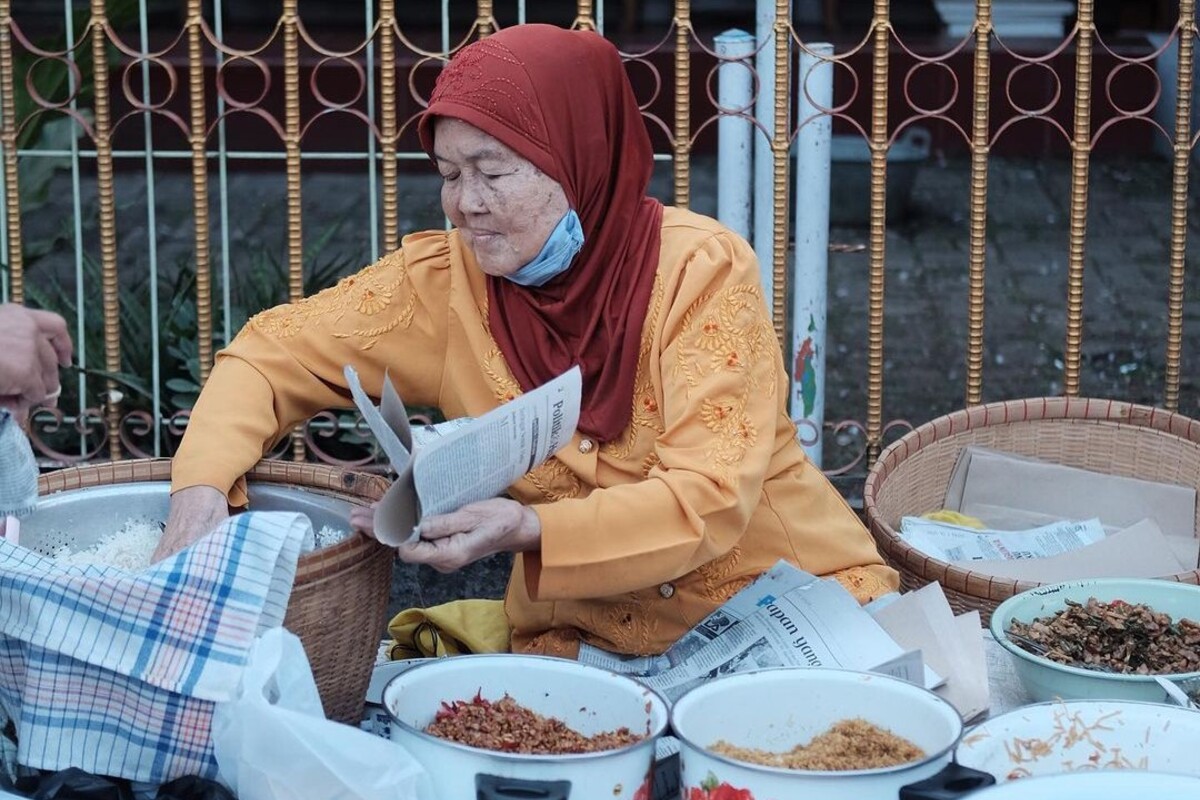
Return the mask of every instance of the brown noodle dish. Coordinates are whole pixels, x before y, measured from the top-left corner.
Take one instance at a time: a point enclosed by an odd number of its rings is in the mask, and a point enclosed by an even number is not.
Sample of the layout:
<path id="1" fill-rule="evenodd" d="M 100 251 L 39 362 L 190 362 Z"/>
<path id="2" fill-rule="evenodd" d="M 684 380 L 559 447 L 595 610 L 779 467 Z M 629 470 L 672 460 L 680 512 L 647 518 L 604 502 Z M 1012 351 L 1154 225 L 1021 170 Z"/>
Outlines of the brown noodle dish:
<path id="1" fill-rule="evenodd" d="M 1013 620 L 1007 631 L 1034 643 L 1030 645 L 1019 638 L 1011 640 L 1019 647 L 1057 662 L 1087 669 L 1126 674 L 1155 675 L 1200 671 L 1200 624 L 1185 617 L 1174 623 L 1170 616 L 1142 604 L 1132 604 L 1119 600 L 1102 602 L 1093 597 L 1084 604 L 1067 600 L 1067 607 L 1053 615 L 1036 619 L 1029 623 Z"/>
<path id="2" fill-rule="evenodd" d="M 910 741 L 860 718 L 838 721 L 828 730 L 815 737 L 806 745 L 798 745 L 789 751 L 781 753 L 757 749 L 736 747 L 722 740 L 708 748 L 713 752 L 742 762 L 789 769 L 819 771 L 841 771 L 886 768 L 916 761 L 925 757 L 925 752 Z"/>
<path id="3" fill-rule="evenodd" d="M 626 727 L 589 736 L 578 733 L 556 718 L 545 717 L 519 704 L 507 694 L 495 703 L 477 694 L 472 700 L 443 702 L 433 721 L 425 729 L 426 733 L 473 747 L 495 751 L 526 754 L 575 754 L 617 749 L 641 741 L 645 736 L 634 734 Z"/>

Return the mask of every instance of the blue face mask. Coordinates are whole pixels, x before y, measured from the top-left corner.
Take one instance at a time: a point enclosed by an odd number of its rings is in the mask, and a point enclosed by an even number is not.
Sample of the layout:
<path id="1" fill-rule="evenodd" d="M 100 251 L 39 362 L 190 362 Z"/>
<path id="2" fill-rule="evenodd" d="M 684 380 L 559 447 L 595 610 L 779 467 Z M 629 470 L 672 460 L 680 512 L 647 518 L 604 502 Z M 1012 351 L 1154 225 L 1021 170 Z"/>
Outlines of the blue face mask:
<path id="1" fill-rule="evenodd" d="M 508 280 L 523 286 L 542 286 L 550 280 L 566 271 L 584 244 L 584 238 L 579 217 L 574 210 L 569 210 L 562 218 L 551 233 L 541 250 L 535 258 L 515 272 L 506 276 Z"/>

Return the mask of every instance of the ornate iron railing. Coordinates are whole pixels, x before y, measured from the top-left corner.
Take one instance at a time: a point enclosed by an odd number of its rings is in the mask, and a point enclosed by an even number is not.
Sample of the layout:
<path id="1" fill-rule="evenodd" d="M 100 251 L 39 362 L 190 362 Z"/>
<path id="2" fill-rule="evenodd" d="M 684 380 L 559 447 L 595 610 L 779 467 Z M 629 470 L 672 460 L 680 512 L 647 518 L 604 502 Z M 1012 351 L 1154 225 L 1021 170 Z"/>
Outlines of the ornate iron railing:
<path id="1" fill-rule="evenodd" d="M 296 0 L 286 0 L 270 33 L 250 45 L 223 21 L 221 0 L 206 14 L 201 0 L 188 0 L 182 26 L 168 38 L 152 37 L 145 0 L 130 19 L 114 21 L 114 3 L 91 0 L 90 15 L 79 25 L 70 0 L 63 2 L 65 37 L 60 47 L 40 44 L 13 14 L 10 0 L 0 0 L 0 148 L 3 154 L 3 298 L 22 303 L 28 295 L 22 164 L 65 157 L 72 172 L 75 323 L 80 337 L 96 314 L 102 319 L 102 359 L 87 352 L 74 408 L 37 412 L 31 433 L 41 455 L 54 464 L 170 453 L 182 434 L 188 412 L 172 407 L 160 365 L 161 269 L 155 249 L 155 168 L 167 161 L 187 161 L 191 172 L 192 252 L 196 383 L 206 379 L 216 346 L 231 336 L 229 162 L 281 165 L 287 186 L 283 265 L 288 299 L 305 292 L 304 168 L 320 161 L 359 165 L 368 184 L 370 257 L 394 249 L 400 241 L 402 164 L 421 156 L 405 143 L 430 88 L 432 71 L 462 45 L 498 27 L 493 1 L 478 0 L 471 24 L 455 30 L 447 0 L 441 2 L 440 46 L 432 47 L 406 26 L 406 3 L 365 0 L 362 36 L 333 47 L 306 25 Z M 1070 153 L 1069 217 L 1062 392 L 1079 394 L 1089 178 L 1094 146 L 1116 123 L 1148 124 L 1169 142 L 1173 153 L 1163 406 L 1179 407 L 1190 163 L 1196 140 L 1191 124 L 1195 0 L 1180 0 L 1178 21 L 1158 51 L 1125 54 L 1098 36 L 1094 15 L 1097 0 L 1079 0 L 1076 21 L 1064 38 L 1034 53 L 1006 42 L 994 32 L 992 0 L 976 0 L 976 21 L 969 35 L 935 53 L 913 47 L 894 31 L 888 0 L 875 0 L 872 20 L 862 40 L 836 51 L 831 60 L 851 76 L 826 114 L 863 135 L 870 147 L 870 203 L 865 420 L 829 421 L 825 433 L 851 440 L 827 473 L 859 473 L 890 437 L 912 425 L 884 417 L 886 227 L 888 151 L 908 127 L 932 120 L 954 133 L 969 156 L 966 357 L 963 403 L 982 400 L 990 156 L 998 141 L 1016 124 L 1037 121 L 1059 137 Z M 753 119 L 750 109 L 721 109 L 710 91 L 720 59 L 696 29 L 689 0 L 675 0 L 672 18 L 659 39 L 625 53 L 630 69 L 650 76 L 643 109 L 662 158 L 672 163 L 675 203 L 689 204 L 696 141 L 724 114 Z M 116 189 L 124 174 L 118 168 L 142 163 L 148 192 L 150 332 L 153 374 L 145 375 L 148 409 L 132 408 L 123 373 L 123 330 Z M 789 120 L 789 97 L 782 91 L 776 97 L 769 141 L 774 164 L 772 275 L 774 324 L 785 342 L 791 152 L 798 126 Z M 1122 108 L 1112 88 L 1122 75 L 1148 70 L 1161 91 L 1152 63 L 1172 44 L 1179 51 L 1174 131 L 1153 120 L 1153 105 Z M 367 447 L 350 455 L 329 446 L 338 433 L 362 433 L 358 421 L 327 412 L 311 421 L 274 456 L 371 465 L 375 454 Z M 778 0 L 769 43 L 775 47 L 774 86 L 789 86 L 798 53 L 811 49 L 789 17 L 789 3 Z M 315 122 L 337 115 L 346 141 L 358 135 L 361 147 L 309 147 Z M 1052 103 L 1025 105 L 1012 87 L 1031 73 L 1041 73 L 1055 88 Z M 30 134 L 55 116 L 72 119 L 78 131 L 58 148 L 33 141 Z M 244 146 L 233 138 L 232 119 L 251 117 L 269 132 L 270 145 Z M 604 29 L 604 4 L 578 0 L 574 26 Z M 95 184 L 96 234 L 84 242 L 82 186 Z M 917 86 L 948 79 L 951 91 L 939 102 L 926 101 Z M 41 93 L 39 77 L 58 69 L 67 84 L 52 96 Z M 1051 63 L 1067 56 L 1074 61 L 1074 85 L 1068 91 Z M 1073 91 L 1072 118 L 1066 123 L 1051 113 L 1059 98 Z M 891 96 L 897 56 L 913 62 L 901 79 L 902 97 Z M 970 58 L 970 85 L 961 88 L 950 61 Z M 93 263 L 98 270 L 98 297 L 87 297 L 85 271 Z M 155 142 L 165 128 L 188 145 L 173 150 Z M 336 96 L 326 82 L 335 72 L 351 86 Z M 850 112 L 862 92 L 870 92 L 866 117 Z M 696 83 L 708 85 L 709 108 L 697 107 Z M 127 129 L 142 123 L 142 144 L 128 145 Z M 538 19 L 522 0 L 514 13 L 518 21 Z M 1014 65 L 1001 75 L 993 65 L 998 54 Z M 1109 66 L 1106 75 L 1095 72 L 1098 53 Z M 965 122 L 956 109 L 965 101 L 970 109 Z M 999 109 L 992 87 L 1005 87 Z"/>

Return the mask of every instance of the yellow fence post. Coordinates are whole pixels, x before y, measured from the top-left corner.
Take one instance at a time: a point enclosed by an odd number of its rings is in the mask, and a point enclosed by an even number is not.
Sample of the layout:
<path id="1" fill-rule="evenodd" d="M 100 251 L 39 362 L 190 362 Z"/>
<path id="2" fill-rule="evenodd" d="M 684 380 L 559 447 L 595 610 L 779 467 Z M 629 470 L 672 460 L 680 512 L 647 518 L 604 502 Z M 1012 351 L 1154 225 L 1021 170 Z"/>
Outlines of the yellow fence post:
<path id="1" fill-rule="evenodd" d="M 117 270 L 113 163 L 111 143 L 107 44 L 107 20 L 104 0 L 91 0 L 91 18 L 94 112 L 98 205 L 101 254 L 101 289 L 103 310 L 106 371 L 113 373 L 121 372 L 119 288 Z M 122 458 L 119 430 L 121 418 L 121 394 L 115 381 L 110 378 L 106 382 L 106 422 L 110 459 L 117 460 Z"/>
<path id="2" fill-rule="evenodd" d="M 689 48 L 691 32 L 690 0 L 675 0 L 675 27 L 676 31 L 674 59 L 675 75 L 674 156 L 673 172 L 674 182 L 674 204 L 687 208 L 690 204 L 690 144 L 691 130 L 690 118 L 691 112 L 690 93 L 690 57 Z"/>
<path id="3" fill-rule="evenodd" d="M 0 0 L 0 104 L 0 140 L 3 144 L 4 154 L 5 197 L 8 244 L 8 258 L 11 302 L 22 303 L 24 299 L 23 272 L 23 250 L 19 185 L 18 181 L 17 124 L 15 117 L 14 84 L 13 78 L 14 66 L 11 37 L 11 0 Z"/>
<path id="4" fill-rule="evenodd" d="M 201 384 L 206 381 L 212 365 L 213 355 L 213 334 L 211 282 L 208 175 L 206 154 L 207 136 L 207 122 L 204 86 L 204 66 L 202 46 L 202 0 L 188 0 L 189 97 L 191 128 L 190 138 L 192 157 L 193 200 L 195 247 L 198 355 Z"/>
<path id="5" fill-rule="evenodd" d="M 976 11 L 975 50 L 973 64 L 973 115 L 971 137 L 970 207 L 969 240 L 968 331 L 965 401 L 968 406 L 980 403 L 982 394 L 983 342 L 985 299 L 986 238 L 987 221 L 989 142 L 990 38 L 992 30 L 991 0 L 977 0 Z"/>
<path id="6" fill-rule="evenodd" d="M 777 0 L 774 27 L 774 49 L 775 67 L 774 90 L 774 125 L 772 142 L 773 162 L 773 231 L 772 296 L 769 300 L 771 304 L 774 328 L 786 361 L 789 347 L 786 326 L 787 243 L 789 219 L 788 208 L 788 182 L 790 151 L 789 116 L 790 75 L 788 66 L 791 47 L 790 5 L 788 0 Z"/>
<path id="7" fill-rule="evenodd" d="M 866 429 L 868 466 L 873 464 L 881 449 L 882 433 L 882 416 L 886 223 L 886 193 L 888 132 L 888 90 L 890 33 L 889 0 L 875 0 L 873 32 L 872 104 L 870 137 L 871 153 L 868 306 L 868 389 Z"/>
<path id="8" fill-rule="evenodd" d="M 1071 170 L 1069 240 L 1066 309 L 1066 343 L 1064 357 L 1064 395 L 1073 397 L 1079 395 L 1083 308 L 1083 298 L 1088 200 L 1088 186 L 1091 146 L 1091 130 L 1092 64 L 1094 28 L 1094 0 L 1080 0 L 1078 4 L 1074 109 Z"/>
<path id="9" fill-rule="evenodd" d="M 1165 366 L 1165 408 L 1177 411 L 1179 400 L 1180 366 L 1186 260 L 1189 170 L 1192 154 L 1191 140 L 1192 132 L 1191 122 L 1193 83 L 1195 20 L 1195 0 L 1181 0 L 1178 28 L 1178 81 L 1174 141 L 1169 282 L 1168 297 L 1168 325 Z"/>
<path id="10" fill-rule="evenodd" d="M 397 143 L 395 27 L 397 23 L 395 15 L 395 0 L 380 0 L 379 13 L 380 54 L 381 148 L 383 184 L 382 197 L 384 252 L 392 252 L 399 247 L 397 165 L 396 159 Z"/>
<path id="11" fill-rule="evenodd" d="M 282 19 L 284 54 L 286 183 L 287 198 L 288 284 L 290 302 L 298 302 L 303 296 L 303 260 L 301 157 L 300 136 L 301 131 L 299 89 L 298 4 L 298 0 L 284 0 Z M 292 433 L 292 456 L 295 461 L 304 461 L 307 455 L 302 432 L 298 430 Z"/>

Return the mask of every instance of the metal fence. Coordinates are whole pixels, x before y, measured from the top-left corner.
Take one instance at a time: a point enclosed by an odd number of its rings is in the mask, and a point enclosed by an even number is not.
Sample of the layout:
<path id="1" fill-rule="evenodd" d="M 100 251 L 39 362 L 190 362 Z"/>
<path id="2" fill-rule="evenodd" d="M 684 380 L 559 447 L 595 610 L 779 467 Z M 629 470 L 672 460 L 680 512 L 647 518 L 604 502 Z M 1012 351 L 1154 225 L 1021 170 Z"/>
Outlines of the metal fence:
<path id="1" fill-rule="evenodd" d="M 359 173 L 366 185 L 361 220 L 369 240 L 365 259 L 399 246 L 408 174 L 404 163 L 425 158 L 412 145 L 412 128 L 439 66 L 453 51 L 498 27 L 496 3 L 478 0 L 473 19 L 456 23 L 448 0 L 419 4 L 438 11 L 432 33 L 415 34 L 409 19 L 418 4 L 364 0 L 361 36 L 332 43 L 301 14 L 298 0 L 283 0 L 270 31 L 253 41 L 228 20 L 230 2 L 188 0 L 182 25 L 165 38 L 153 25 L 154 5 L 146 0 L 91 1 L 89 9 L 63 0 L 61 39 L 48 43 L 29 33 L 10 0 L 0 0 L 0 147 L 3 157 L 0 239 L 5 300 L 49 302 L 34 295 L 30 228 L 46 226 L 44 193 L 72 194 L 52 245 L 68 255 L 72 267 L 51 277 L 82 346 L 69 407 L 37 412 L 31 435 L 47 464 L 170 454 L 183 433 L 187 403 L 207 376 L 215 348 L 235 333 L 241 314 L 255 310 L 235 296 L 236 219 L 230 175 L 250 167 L 284 183 L 282 232 L 277 261 L 283 299 L 299 299 L 315 270 L 306 260 L 305 171 L 336 163 Z M 1037 54 L 1016 52 L 994 34 L 992 0 L 977 0 L 971 33 L 947 51 L 930 55 L 910 48 L 892 27 L 889 0 L 877 0 L 863 40 L 818 59 L 846 66 L 866 63 L 846 96 L 819 112 L 857 128 L 870 147 L 870 205 L 865 419 L 827 421 L 826 429 L 853 430 L 858 444 L 827 473 L 860 472 L 890 436 L 908 424 L 884 417 L 884 290 L 889 149 L 916 122 L 937 121 L 953 130 L 969 154 L 966 358 L 963 403 L 977 403 L 982 397 L 989 159 L 993 146 L 1013 120 L 992 122 L 993 59 L 1000 52 L 1020 70 L 1047 70 L 1049 61 L 1067 54 L 1074 60 L 1073 115 L 1065 124 L 1044 108 L 1022 106 L 1010 97 L 1016 118 L 1048 125 L 1069 145 L 1070 168 L 1063 393 L 1079 394 L 1089 176 L 1094 146 L 1113 124 L 1134 119 L 1152 125 L 1171 143 L 1173 158 L 1163 406 L 1179 406 L 1189 166 L 1195 143 L 1191 122 L 1195 0 L 1183 0 L 1167 43 L 1179 51 L 1174 130 L 1152 120 L 1151 106 L 1128 109 L 1110 101 L 1099 116 L 1093 92 L 1108 92 L 1117 73 L 1144 68 L 1161 52 L 1124 56 L 1097 37 L 1094 0 L 1078 1 L 1076 23 L 1062 41 Z M 799 129 L 787 91 L 775 93 L 772 113 L 719 106 L 711 90 L 720 56 L 695 30 L 690 1 L 675 0 L 669 22 L 626 60 L 656 87 L 644 110 L 662 161 L 671 163 L 674 203 L 688 206 L 695 146 L 719 118 L 734 116 L 752 121 L 771 161 L 772 241 L 756 243 L 768 252 L 775 326 L 787 343 L 790 152 Z M 329 413 L 313 419 L 273 456 L 370 465 L 376 458 L 353 417 Z M 792 87 L 798 57 L 820 52 L 798 34 L 787 0 L 778 0 L 756 43 L 758 87 Z M 909 89 L 965 53 L 971 58 L 970 86 L 954 85 L 949 102 L 926 106 Z M 186 208 L 175 208 L 168 226 L 157 188 L 172 164 L 191 168 Z M 134 181 L 145 225 L 128 236 L 118 217 L 121 182 Z M 605 4 L 577 0 L 573 26 L 605 30 Z M 190 247 L 178 266 L 164 264 L 159 247 L 168 228 L 179 250 L 180 230 L 190 229 Z M 503 7 L 505 20 L 538 22 L 544 9 L 523 1 Z M 130 261 L 143 276 L 132 290 L 122 247 L 139 250 Z M 870 101 L 866 120 L 857 120 L 846 110 L 861 96 Z M 960 100 L 971 107 L 966 125 L 949 111 Z M 899 77 L 893 65 L 897 52 L 913 64 Z M 1098 52 L 1112 64 L 1107 75 L 1094 73 Z M 134 355 L 143 373 L 129 369 Z M 904 97 L 894 97 L 898 77 Z"/>

